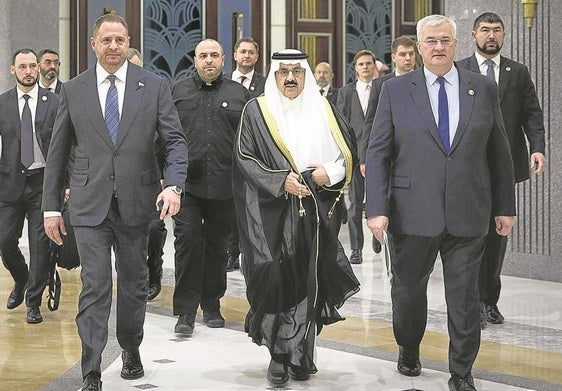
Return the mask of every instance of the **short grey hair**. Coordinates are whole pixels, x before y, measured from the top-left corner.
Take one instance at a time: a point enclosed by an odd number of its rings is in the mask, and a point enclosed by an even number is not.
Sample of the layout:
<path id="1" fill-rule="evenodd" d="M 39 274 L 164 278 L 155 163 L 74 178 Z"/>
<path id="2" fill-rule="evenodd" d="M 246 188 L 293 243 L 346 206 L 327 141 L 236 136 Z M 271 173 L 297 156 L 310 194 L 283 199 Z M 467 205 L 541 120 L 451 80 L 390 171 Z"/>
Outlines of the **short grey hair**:
<path id="1" fill-rule="evenodd" d="M 434 14 L 435 15 L 430 15 L 423 18 L 418 21 L 416 28 L 417 34 L 417 38 L 418 42 L 422 42 L 422 34 L 421 36 L 422 31 L 425 26 L 435 26 L 440 25 L 446 23 L 450 25 L 452 33 L 452 39 L 456 39 L 456 23 L 451 19 L 447 17 L 442 15 Z"/>

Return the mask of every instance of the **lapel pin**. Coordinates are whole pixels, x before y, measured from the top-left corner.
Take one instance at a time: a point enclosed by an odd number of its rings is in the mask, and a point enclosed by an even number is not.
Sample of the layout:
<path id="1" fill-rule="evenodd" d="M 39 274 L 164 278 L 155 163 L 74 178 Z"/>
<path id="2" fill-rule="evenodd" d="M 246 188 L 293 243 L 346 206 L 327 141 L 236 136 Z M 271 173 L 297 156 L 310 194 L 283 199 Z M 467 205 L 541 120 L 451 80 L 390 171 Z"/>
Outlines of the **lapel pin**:
<path id="1" fill-rule="evenodd" d="M 47 99 L 48 99 L 46 95 L 43 95 L 41 99 L 43 100 L 41 101 L 47 101 Z"/>
<path id="2" fill-rule="evenodd" d="M 473 96 L 475 93 L 476 92 L 472 89 L 470 89 L 466 92 L 471 96 Z"/>
<path id="3" fill-rule="evenodd" d="M 225 100 L 225 102 L 222 102 L 222 107 L 225 108 L 229 105 L 228 104 Z"/>
<path id="4" fill-rule="evenodd" d="M 508 72 L 510 72 L 512 68 L 508 66 L 504 69 Z"/>
<path id="5" fill-rule="evenodd" d="M 255 90 L 255 86 L 253 85 L 251 85 L 250 88 L 251 91 L 254 91 Z"/>
<path id="6" fill-rule="evenodd" d="M 139 80 L 138 85 L 139 89 L 140 87 L 144 87 L 144 83 L 140 81 Z"/>

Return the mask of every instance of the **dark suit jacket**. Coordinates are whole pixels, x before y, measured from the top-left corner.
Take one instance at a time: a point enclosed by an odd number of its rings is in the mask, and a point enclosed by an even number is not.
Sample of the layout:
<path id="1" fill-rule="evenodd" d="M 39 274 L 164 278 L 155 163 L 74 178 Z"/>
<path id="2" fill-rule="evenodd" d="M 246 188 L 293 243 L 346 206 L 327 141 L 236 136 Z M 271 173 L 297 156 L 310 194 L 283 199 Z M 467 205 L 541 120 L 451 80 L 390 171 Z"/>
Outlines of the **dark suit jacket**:
<path id="1" fill-rule="evenodd" d="M 545 133 L 543 115 L 534 86 L 526 66 L 510 59 L 500 56 L 499 95 L 502 114 L 512 154 L 516 183 L 529 178 L 529 153 L 527 149 L 526 138 L 529 142 L 531 153 L 538 152 L 545 154 Z M 481 73 L 475 55 L 473 55 L 457 62 L 458 66 L 475 72 Z"/>
<path id="2" fill-rule="evenodd" d="M 373 83 L 372 92 L 370 95 L 370 99 L 367 111 L 365 117 L 364 125 L 362 133 L 362 140 L 357 140 L 363 145 L 362 149 L 364 152 L 359 158 L 360 164 L 365 164 L 365 157 L 371 132 L 376 111 L 378 104 L 379 96 L 382 88 L 382 84 L 387 80 L 391 78 L 396 76 L 394 71 L 381 77 L 374 79 Z"/>
<path id="3" fill-rule="evenodd" d="M 355 81 L 338 89 L 338 95 L 336 107 L 348 122 L 352 129 L 358 144 L 358 153 L 360 157 L 365 155 L 364 144 L 362 143 L 365 118 L 361 108 L 358 94 L 356 90 L 356 81 Z M 371 88 L 369 100 L 369 104 L 367 110 L 368 111 L 374 96 L 374 88 Z M 354 101 L 359 104 L 359 108 L 352 109 L 352 105 Z"/>
<path id="4" fill-rule="evenodd" d="M 2 149 L 0 163 L 0 200 L 6 202 L 12 202 L 21 198 L 25 187 L 27 171 L 21 163 L 20 151 L 21 147 L 21 123 L 18 106 L 17 89 L 13 88 L 0 95 L 0 134 Z M 45 89 L 39 87 L 37 106 L 35 114 L 35 124 L 36 138 L 46 160 L 59 100 L 59 97 Z"/>
<path id="5" fill-rule="evenodd" d="M 330 86 L 328 91 L 326 95 L 326 97 L 335 107 L 337 104 L 338 93 L 339 89 L 335 88 Z"/>
<path id="6" fill-rule="evenodd" d="M 108 213 L 115 188 L 121 217 L 126 225 L 135 226 L 158 218 L 154 202 L 160 190 L 160 173 L 154 153 L 154 143 L 159 136 L 166 152 L 167 163 L 164 175 L 166 185 L 176 185 L 183 188 L 186 179 L 187 157 L 186 143 L 167 83 L 160 77 L 129 62 L 127 74 L 123 106 L 116 145 L 112 144 L 101 111 L 98 95 L 95 67 L 91 68 L 63 85 L 60 96 L 61 101 L 56 119 L 45 175 L 43 205 L 43 211 L 59 211 L 62 206 L 61 194 L 71 147 L 74 143 L 74 162 L 69 174 L 71 195 L 68 205 L 72 226 L 97 226 L 104 220 Z"/>
<path id="7" fill-rule="evenodd" d="M 257 97 L 263 94 L 265 86 L 266 78 L 264 75 L 254 72 L 254 74 L 251 81 L 249 90 L 251 99 Z M 225 77 L 232 80 L 232 72 L 228 72 L 230 73 L 225 74 Z"/>
<path id="8" fill-rule="evenodd" d="M 384 215 L 389 217 L 389 231 L 402 234 L 435 237 L 447 230 L 451 235 L 462 237 L 484 236 L 488 232 L 490 216 L 515 216 L 514 176 L 509 147 L 501 116 L 496 84 L 490 78 L 462 69 L 458 69 L 459 77 L 460 109 L 458 125 L 449 155 L 445 152 L 433 114 L 422 68 L 405 75 L 389 79 L 383 84 L 367 154 L 366 184 L 367 192 L 366 217 Z"/>

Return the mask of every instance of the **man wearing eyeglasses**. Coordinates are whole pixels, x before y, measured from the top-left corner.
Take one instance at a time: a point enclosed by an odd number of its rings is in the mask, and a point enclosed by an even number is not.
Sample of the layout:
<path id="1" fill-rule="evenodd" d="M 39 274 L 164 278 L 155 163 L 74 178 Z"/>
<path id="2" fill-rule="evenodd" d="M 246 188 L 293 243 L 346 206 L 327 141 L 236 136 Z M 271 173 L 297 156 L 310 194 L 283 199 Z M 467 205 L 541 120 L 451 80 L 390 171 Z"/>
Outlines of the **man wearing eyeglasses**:
<path id="1" fill-rule="evenodd" d="M 391 292 L 393 309 L 393 331 L 399 347 L 398 371 L 405 376 L 419 376 L 421 371 L 420 347 L 427 321 L 427 284 L 438 254 L 442 260 L 449 334 L 449 391 L 476 391 L 471 371 L 480 346 L 478 275 L 490 218 L 494 216 L 495 230 L 500 235 L 507 236 L 513 225 L 515 210 L 514 176 L 510 150 L 501 115 L 496 85 L 491 79 L 455 66 L 453 60 L 457 43 L 455 21 L 440 15 L 429 15 L 417 23 L 418 48 L 423 61 L 423 68 L 388 80 L 383 84 L 366 157 L 367 202 L 366 207 L 367 224 L 377 239 L 383 240 L 383 230 L 392 236 L 395 250 L 391 265 L 394 278 Z"/>
<path id="2" fill-rule="evenodd" d="M 545 134 L 543 114 L 530 74 L 526 66 L 499 54 L 503 44 L 505 33 L 503 21 L 497 14 L 488 12 L 481 15 L 475 19 L 472 35 L 476 48 L 475 54 L 457 62 L 458 66 L 487 76 L 497 82 L 502 114 L 511 149 L 516 183 L 529 179 L 531 170 L 532 175 L 537 175 L 543 172 L 546 166 L 545 153 Z M 480 292 L 481 327 L 485 327 L 487 323 L 502 324 L 505 320 L 497 305 L 500 296 L 501 284 L 500 276 L 507 245 L 507 238 L 496 233 L 493 224 L 491 224 L 481 265 L 479 286 Z M 526 147 L 529 142 L 529 151 Z"/>
<path id="3" fill-rule="evenodd" d="M 39 86 L 59 95 L 62 84 L 58 78 L 60 70 L 60 62 L 58 53 L 55 51 L 49 48 L 41 50 L 38 54 L 38 60 L 40 77 L 39 78 Z"/>
<path id="4" fill-rule="evenodd" d="M 356 160 L 355 146 L 345 121 L 320 94 L 306 54 L 294 49 L 287 49 L 273 54 L 263 96 L 249 102 L 243 112 L 236 140 L 233 174 L 236 190 L 234 194 L 244 260 L 242 267 L 247 285 L 247 297 L 251 306 L 244 327 L 255 344 L 268 346 L 271 358 L 267 373 L 268 380 L 274 386 L 282 386 L 291 378 L 296 381 L 303 381 L 318 370 L 315 365 L 315 338 L 323 326 L 342 320 L 336 309 L 360 288 L 346 257 L 338 257 L 339 203 L 345 188 L 349 183 Z"/>

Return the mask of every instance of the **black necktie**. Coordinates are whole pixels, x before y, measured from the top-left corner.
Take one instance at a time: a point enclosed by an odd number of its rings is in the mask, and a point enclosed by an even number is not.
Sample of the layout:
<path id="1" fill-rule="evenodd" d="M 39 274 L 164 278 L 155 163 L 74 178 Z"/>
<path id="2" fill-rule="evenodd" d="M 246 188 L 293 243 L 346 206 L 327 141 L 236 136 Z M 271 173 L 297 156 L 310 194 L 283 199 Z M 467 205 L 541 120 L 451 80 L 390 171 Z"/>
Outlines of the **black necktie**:
<path id="1" fill-rule="evenodd" d="M 25 103 L 23 108 L 21 120 L 21 162 L 23 166 L 27 169 L 34 162 L 33 147 L 33 130 L 31 113 L 28 101 L 30 96 L 24 93 L 23 98 L 25 99 Z"/>
<path id="2" fill-rule="evenodd" d="M 438 97 L 438 129 L 446 151 L 448 154 L 450 151 L 449 121 L 448 102 L 445 86 L 445 79 L 442 77 L 438 77 L 437 80 L 440 85 Z"/>
<path id="3" fill-rule="evenodd" d="M 119 114 L 118 93 L 115 84 L 116 75 L 110 75 L 107 77 L 111 84 L 109 89 L 107 95 L 105 106 L 105 120 L 106 126 L 108 130 L 111 141 L 115 145 L 117 139 L 117 135 L 119 126 Z"/>
<path id="4" fill-rule="evenodd" d="M 319 91 L 322 96 L 324 96 L 324 89 L 320 89 Z"/>

